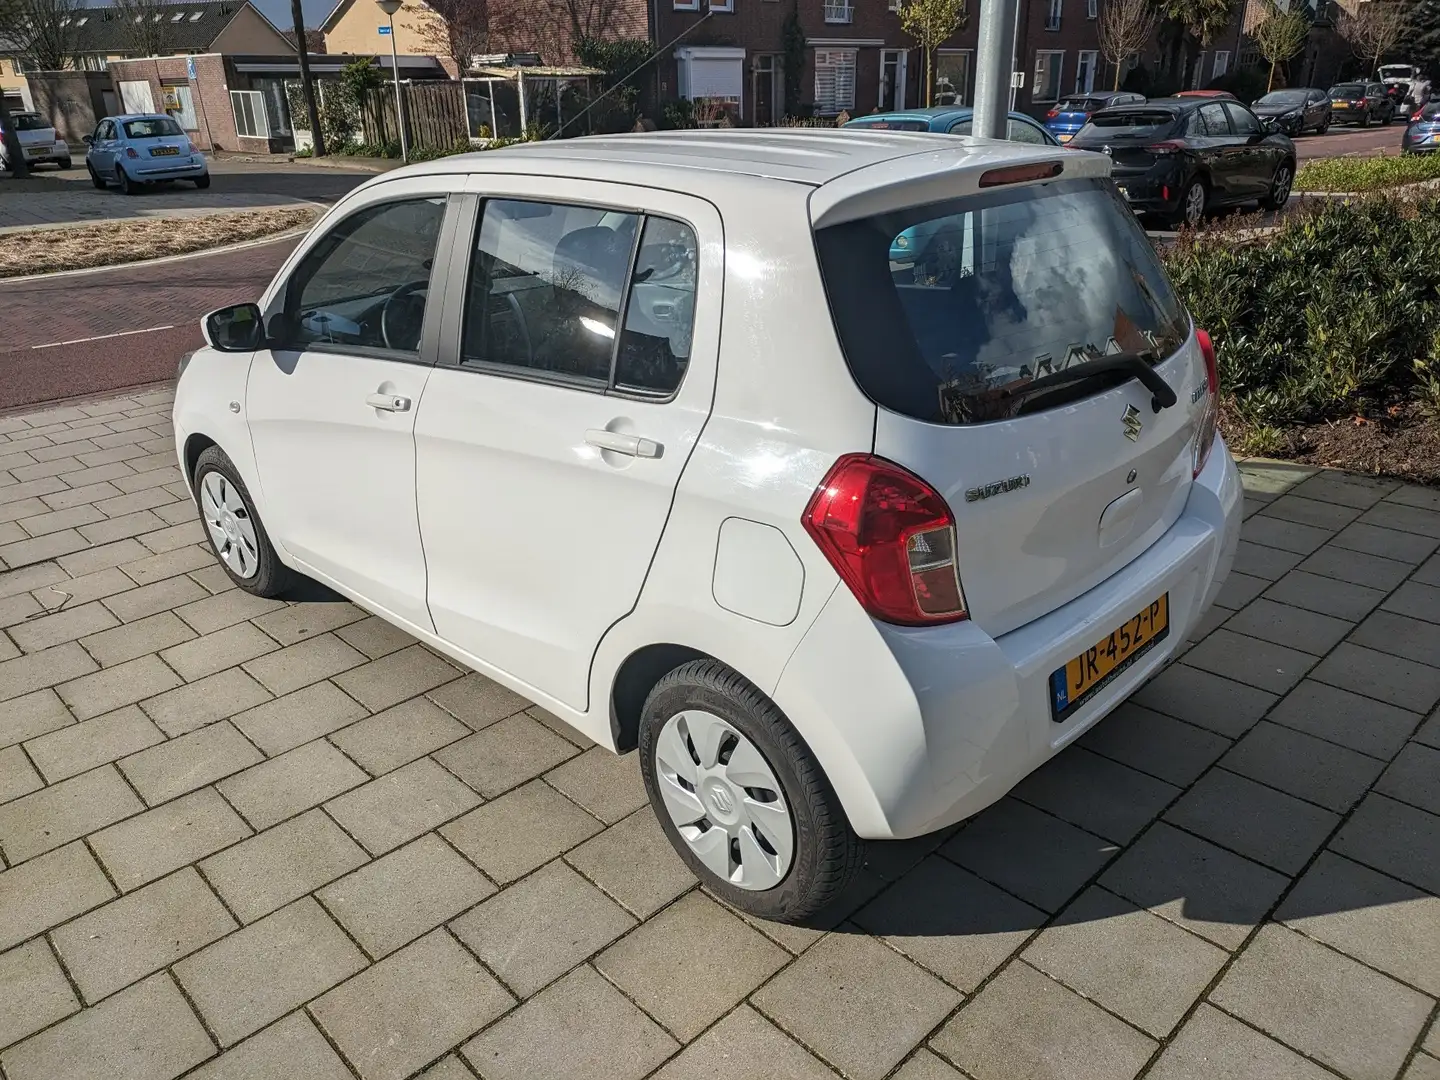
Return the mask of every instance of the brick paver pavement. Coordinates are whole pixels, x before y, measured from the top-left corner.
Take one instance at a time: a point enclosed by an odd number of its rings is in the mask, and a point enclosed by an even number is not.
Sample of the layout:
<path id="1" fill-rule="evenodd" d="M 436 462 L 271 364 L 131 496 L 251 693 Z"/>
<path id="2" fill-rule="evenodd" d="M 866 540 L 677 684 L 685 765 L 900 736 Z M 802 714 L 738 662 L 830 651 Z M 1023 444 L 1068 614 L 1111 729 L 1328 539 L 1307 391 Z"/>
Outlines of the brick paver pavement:
<path id="1" fill-rule="evenodd" d="M 173 460 L 165 392 L 0 418 L 0 1067 L 5 1080 L 236 1078 L 499 1080 L 772 1077 L 924 1080 L 1058 1078 L 1435 1080 L 1440 1064 L 1440 491 L 1277 464 L 1247 463 L 1247 524 L 1235 572 L 1197 642 L 1106 722 L 964 827 L 911 842 L 875 845 L 854 890 L 824 929 L 764 925 L 738 917 L 696 886 L 653 824 L 634 758 L 615 759 L 510 692 L 456 667 L 346 602 L 261 602 L 232 589 L 208 552 Z"/>

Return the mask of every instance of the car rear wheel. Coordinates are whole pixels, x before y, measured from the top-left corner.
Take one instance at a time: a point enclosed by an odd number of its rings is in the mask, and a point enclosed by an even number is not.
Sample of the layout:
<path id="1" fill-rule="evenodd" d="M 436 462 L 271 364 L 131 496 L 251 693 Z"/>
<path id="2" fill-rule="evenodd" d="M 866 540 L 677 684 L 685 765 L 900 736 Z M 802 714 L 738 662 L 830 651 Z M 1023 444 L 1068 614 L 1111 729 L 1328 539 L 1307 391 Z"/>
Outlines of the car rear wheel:
<path id="1" fill-rule="evenodd" d="M 1203 223 L 1208 201 L 1208 192 L 1203 180 L 1196 178 L 1190 181 L 1183 194 L 1173 220 L 1174 225 L 1197 228 Z"/>
<path id="2" fill-rule="evenodd" d="M 1267 195 L 1261 201 L 1262 208 L 1273 211 L 1282 208 L 1288 200 L 1293 182 L 1294 173 L 1292 165 L 1288 162 L 1282 162 L 1276 172 Z"/>
<path id="3" fill-rule="evenodd" d="M 72 166 L 73 162 L 70 158 L 65 158 L 56 163 L 61 170 L 69 170 Z"/>
<path id="4" fill-rule="evenodd" d="M 1363 113 L 1359 122 L 1359 126 L 1363 128 L 1367 128 L 1371 126 L 1371 114 L 1367 111 Z"/>
<path id="5" fill-rule="evenodd" d="M 122 166 L 118 164 L 116 166 L 116 180 L 123 194 L 130 196 L 138 195 L 142 187 L 139 183 L 131 179 Z"/>
<path id="6" fill-rule="evenodd" d="M 203 190 L 210 188 L 211 179 L 208 172 L 194 179 L 194 183 L 197 189 Z"/>
<path id="7" fill-rule="evenodd" d="M 294 581 L 293 573 L 280 561 L 257 514 L 247 489 L 227 455 L 217 446 L 210 446 L 200 454 L 196 464 L 193 485 L 203 526 L 214 551 L 226 573 L 239 588 L 254 595 L 272 598 L 286 591 Z"/>
<path id="8" fill-rule="evenodd" d="M 642 772 L 653 809 L 666 836 L 695 875 L 727 904 L 759 917 L 784 922 L 801 922 L 821 911 L 837 897 L 858 868 L 864 850 L 817 761 L 782 712 L 751 683 L 715 660 L 695 660 L 671 672 L 656 685 L 645 701 L 638 735 Z"/>

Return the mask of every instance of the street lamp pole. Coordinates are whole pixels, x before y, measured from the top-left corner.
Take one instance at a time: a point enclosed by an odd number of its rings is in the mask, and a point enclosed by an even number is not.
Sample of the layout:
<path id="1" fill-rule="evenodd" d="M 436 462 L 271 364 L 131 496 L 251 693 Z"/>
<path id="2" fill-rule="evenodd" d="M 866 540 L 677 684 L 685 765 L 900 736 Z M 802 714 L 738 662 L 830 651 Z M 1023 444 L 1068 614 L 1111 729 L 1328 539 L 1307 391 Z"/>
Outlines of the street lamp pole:
<path id="1" fill-rule="evenodd" d="M 394 31 L 394 14 L 403 7 L 402 0 L 376 0 L 377 5 L 387 16 L 390 31 L 389 35 L 392 55 L 392 67 L 397 113 L 397 125 L 400 137 L 402 161 L 408 163 L 408 141 L 398 68 L 398 57 Z"/>

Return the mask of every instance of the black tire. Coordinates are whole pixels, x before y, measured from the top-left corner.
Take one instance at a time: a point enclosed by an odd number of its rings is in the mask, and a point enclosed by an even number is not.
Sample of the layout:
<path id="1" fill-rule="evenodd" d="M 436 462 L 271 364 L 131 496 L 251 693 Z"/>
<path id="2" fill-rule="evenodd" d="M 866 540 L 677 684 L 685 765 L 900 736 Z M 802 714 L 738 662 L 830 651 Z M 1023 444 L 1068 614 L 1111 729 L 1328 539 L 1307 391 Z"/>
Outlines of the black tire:
<path id="1" fill-rule="evenodd" d="M 141 184 L 131 179 L 122 166 L 118 164 L 116 166 L 116 174 L 117 182 L 123 194 L 130 196 L 134 196 L 139 194 L 141 189 Z"/>
<path id="2" fill-rule="evenodd" d="M 1203 180 L 1196 176 L 1188 182 L 1183 191 L 1177 208 L 1170 217 L 1170 223 L 1176 227 L 1187 225 L 1197 229 L 1203 222 L 1204 217 L 1209 208 L 1209 191 Z M 1193 221 L 1190 215 L 1194 189 L 1199 187 L 1204 197 L 1198 214 Z"/>
<path id="3" fill-rule="evenodd" d="M 208 172 L 194 180 L 195 187 L 201 190 L 208 189 L 211 184 L 211 178 Z"/>
<path id="4" fill-rule="evenodd" d="M 1317 134 L 1323 136 L 1327 134 L 1331 124 L 1331 120 L 1327 119 L 1317 128 Z"/>
<path id="5" fill-rule="evenodd" d="M 295 583 L 296 575 L 280 561 L 260 518 L 253 508 L 253 502 L 243 481 L 227 455 L 216 445 L 204 450 L 197 459 L 192 485 L 203 528 L 218 562 L 237 587 L 253 595 L 272 599 L 284 593 Z M 206 522 L 201 497 L 201 488 L 206 475 L 217 472 L 240 497 L 246 514 L 253 524 L 257 542 L 257 571 L 249 577 L 241 577 L 224 561 Z"/>
<path id="6" fill-rule="evenodd" d="M 1363 128 L 1370 128 L 1372 119 L 1370 112 L 1366 111 L 1362 116 L 1359 122 L 1359 126 Z"/>
<path id="7" fill-rule="evenodd" d="M 72 159 L 67 158 L 57 162 L 59 169 L 63 170 L 67 170 L 71 169 L 73 164 Z"/>
<path id="8" fill-rule="evenodd" d="M 639 753 L 644 780 L 656 818 L 679 855 L 703 884 L 729 905 L 760 918 L 787 923 L 804 922 L 823 910 L 842 892 L 863 861 L 863 842 L 855 835 L 829 781 L 802 739 L 776 705 L 745 679 L 718 661 L 697 659 L 674 670 L 659 681 L 645 700 L 639 730 Z M 796 830 L 792 863 L 779 884 L 765 891 L 744 890 L 717 876 L 701 862 L 675 827 L 658 788 L 655 761 L 657 743 L 667 720 L 685 710 L 704 710 L 722 718 L 754 744 L 779 781 Z"/>
<path id="9" fill-rule="evenodd" d="M 1293 163 L 1287 160 L 1279 165 L 1270 187 L 1265 197 L 1261 199 L 1260 206 L 1267 211 L 1276 211 L 1282 208 L 1288 200 L 1293 184 L 1295 173 L 1295 168 Z"/>
<path id="10" fill-rule="evenodd" d="M 93 187 L 99 190 L 105 190 L 107 186 L 105 181 L 94 169 L 87 161 L 86 167 L 90 177 Z"/>

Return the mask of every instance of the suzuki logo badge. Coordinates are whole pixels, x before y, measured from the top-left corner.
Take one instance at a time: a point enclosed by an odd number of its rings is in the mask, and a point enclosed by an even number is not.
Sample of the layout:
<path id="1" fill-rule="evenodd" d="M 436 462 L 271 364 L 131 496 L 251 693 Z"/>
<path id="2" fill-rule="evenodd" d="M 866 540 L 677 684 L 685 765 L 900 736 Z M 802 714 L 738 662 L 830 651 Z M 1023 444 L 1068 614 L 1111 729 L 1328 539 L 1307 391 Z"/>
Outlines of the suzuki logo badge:
<path id="1" fill-rule="evenodd" d="M 1132 442 L 1137 442 L 1142 429 L 1141 412 L 1133 405 L 1127 405 L 1122 418 L 1125 436 Z"/>
<path id="2" fill-rule="evenodd" d="M 722 814 L 731 814 L 734 810 L 734 805 L 729 793 L 717 785 L 711 792 L 711 799 L 716 810 Z"/>

